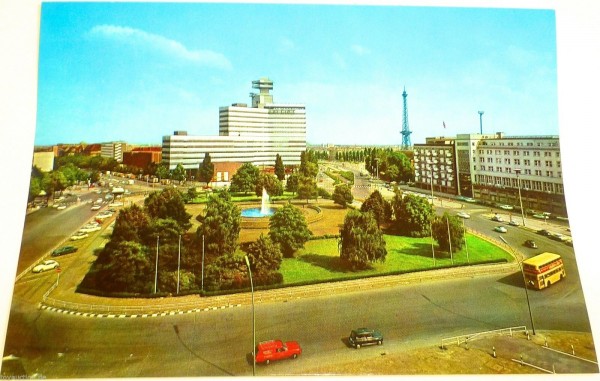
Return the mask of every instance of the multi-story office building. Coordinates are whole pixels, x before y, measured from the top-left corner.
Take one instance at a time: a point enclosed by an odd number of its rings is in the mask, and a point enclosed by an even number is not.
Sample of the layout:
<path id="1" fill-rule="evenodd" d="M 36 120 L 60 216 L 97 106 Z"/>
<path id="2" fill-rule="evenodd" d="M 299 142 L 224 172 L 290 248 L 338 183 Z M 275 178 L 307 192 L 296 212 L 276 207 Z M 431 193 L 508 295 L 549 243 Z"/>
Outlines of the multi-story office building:
<path id="1" fill-rule="evenodd" d="M 415 181 L 418 187 L 430 190 L 433 177 L 433 190 L 453 194 L 465 196 L 500 204 L 508 204 L 519 208 L 521 201 L 525 210 L 535 210 L 562 215 L 566 214 L 559 141 L 559 136 L 506 136 L 500 132 L 496 134 L 460 134 L 453 138 L 431 138 L 426 140 L 426 144 L 415 145 Z M 456 164 L 453 168 L 452 179 L 456 179 L 456 183 L 450 182 L 447 171 L 450 167 L 447 162 L 442 164 L 440 160 L 440 154 L 447 160 L 450 156 Z M 519 200 L 519 190 L 522 196 Z M 446 178 L 442 177 L 446 171 Z"/>
<path id="2" fill-rule="evenodd" d="M 186 131 L 175 131 L 173 135 L 164 136 L 162 147 L 163 159 L 171 170 L 181 163 L 185 169 L 197 169 L 208 152 L 212 162 L 249 162 L 255 165 L 274 165 L 276 154 L 280 155 L 285 165 L 299 165 L 301 152 L 306 150 L 306 121 L 305 106 L 301 104 L 290 104 L 274 103 L 270 91 L 273 87 L 273 82 L 266 77 L 252 82 L 253 88 L 258 89 L 260 93 L 251 93 L 252 105 L 237 103 L 219 109 L 219 136 L 189 136 Z"/>
<path id="3" fill-rule="evenodd" d="M 101 157 L 111 158 L 115 159 L 117 162 L 122 163 L 123 161 L 123 153 L 127 151 L 127 144 L 123 142 L 110 142 L 106 143 L 101 143 Z"/>

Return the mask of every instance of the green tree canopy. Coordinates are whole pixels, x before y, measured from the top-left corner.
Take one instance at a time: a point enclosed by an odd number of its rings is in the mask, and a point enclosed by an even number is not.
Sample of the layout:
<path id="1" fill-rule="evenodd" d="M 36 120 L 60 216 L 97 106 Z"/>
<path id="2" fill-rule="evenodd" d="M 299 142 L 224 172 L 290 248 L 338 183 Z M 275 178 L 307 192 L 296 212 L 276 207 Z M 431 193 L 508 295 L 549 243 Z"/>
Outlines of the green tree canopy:
<path id="1" fill-rule="evenodd" d="M 198 175 L 198 180 L 204 182 L 208 185 L 208 184 L 212 179 L 214 175 L 214 165 L 211 160 L 210 153 L 206 152 L 203 161 L 199 166 Z"/>
<path id="2" fill-rule="evenodd" d="M 270 219 L 269 226 L 269 235 L 272 240 L 280 245 L 281 251 L 285 257 L 293 257 L 296 250 L 302 248 L 305 242 L 309 239 L 312 234 L 308 227 L 305 217 L 299 209 L 290 204 L 286 204 L 284 207 L 277 209 Z"/>
<path id="3" fill-rule="evenodd" d="M 464 246 L 464 229 L 462 221 L 456 216 L 451 216 L 446 212 L 441 216 L 436 216 L 432 222 L 432 231 L 433 237 L 437 242 L 440 249 L 444 251 L 450 251 L 450 244 L 453 251 L 458 251 Z"/>
<path id="4" fill-rule="evenodd" d="M 187 231 L 191 226 L 190 220 L 191 216 L 190 214 L 186 212 L 184 199 L 180 192 L 173 187 L 167 187 L 161 191 L 153 192 L 144 200 L 144 206 L 149 216 L 154 219 L 157 218 L 165 219 L 170 218 L 177 222 L 183 231 Z"/>
<path id="5" fill-rule="evenodd" d="M 147 243 L 148 239 L 150 220 L 149 218 L 142 208 L 135 204 L 132 204 L 131 206 L 121 209 L 116 219 L 110 243 L 114 244 L 126 241 L 130 241 L 142 243 L 143 242 Z"/>
<path id="6" fill-rule="evenodd" d="M 296 173 L 289 175 L 286 181 L 286 191 L 290 192 L 295 193 L 298 191 L 299 177 Z"/>
<path id="7" fill-rule="evenodd" d="M 175 168 L 172 172 L 171 178 L 175 180 L 180 182 L 184 182 L 186 179 L 186 172 L 182 164 L 178 163 Z"/>
<path id="8" fill-rule="evenodd" d="M 267 273 L 279 270 L 282 260 L 282 254 L 279 246 L 273 242 L 269 236 L 264 236 L 262 233 L 257 240 L 249 244 L 246 249 L 253 274 L 259 275 L 262 273 Z"/>
<path id="9" fill-rule="evenodd" d="M 430 222 L 434 214 L 433 207 L 427 198 L 413 195 L 403 195 L 399 192 L 394 196 L 393 205 L 393 209 L 395 217 L 395 227 L 401 234 L 414 237 L 423 237 L 430 234 Z"/>
<path id="10" fill-rule="evenodd" d="M 197 231 L 197 237 L 201 240 L 203 235 L 205 240 L 205 250 L 210 255 L 219 257 L 234 253 L 238 246 L 239 235 L 241 227 L 241 214 L 239 208 L 232 202 L 230 194 L 226 191 L 222 191 L 210 197 L 205 210 L 205 214 Z"/>
<path id="11" fill-rule="evenodd" d="M 353 203 L 353 196 L 350 187 L 346 184 L 342 184 L 337 186 L 336 186 L 332 195 L 332 198 L 335 203 L 342 206 L 344 209 L 348 205 Z"/>
<path id="12" fill-rule="evenodd" d="M 263 188 L 266 190 L 269 196 L 279 196 L 283 194 L 283 186 L 276 176 L 264 173 L 261 173 L 255 187 L 255 192 L 258 197 L 262 196 L 262 192 Z"/>
<path id="13" fill-rule="evenodd" d="M 387 254 L 385 242 L 381 231 L 376 221 L 371 212 L 365 213 L 354 210 L 350 210 L 346 216 L 342 227 L 340 231 L 341 246 L 340 259 L 344 266 L 354 271 L 368 268 L 370 264 L 377 261 L 384 262 Z"/>
<path id="14" fill-rule="evenodd" d="M 389 220 L 391 216 L 391 207 L 378 190 L 374 190 L 361 206 L 361 212 L 372 212 L 374 217 L 379 227 L 381 224 Z"/>
<path id="15" fill-rule="evenodd" d="M 285 177 L 285 169 L 283 161 L 280 155 L 278 153 L 276 156 L 274 170 L 275 176 L 281 181 L 283 181 Z"/>
<path id="16" fill-rule="evenodd" d="M 316 182 L 315 178 L 311 177 L 301 176 L 298 180 L 297 193 L 299 199 L 304 199 L 308 202 L 309 199 L 316 199 L 318 195 L 318 191 Z"/>
<path id="17" fill-rule="evenodd" d="M 256 185 L 259 179 L 260 172 L 259 168 L 250 163 L 245 163 L 238 169 L 236 173 L 232 176 L 230 190 L 234 192 L 243 192 L 246 194 L 255 191 Z"/>

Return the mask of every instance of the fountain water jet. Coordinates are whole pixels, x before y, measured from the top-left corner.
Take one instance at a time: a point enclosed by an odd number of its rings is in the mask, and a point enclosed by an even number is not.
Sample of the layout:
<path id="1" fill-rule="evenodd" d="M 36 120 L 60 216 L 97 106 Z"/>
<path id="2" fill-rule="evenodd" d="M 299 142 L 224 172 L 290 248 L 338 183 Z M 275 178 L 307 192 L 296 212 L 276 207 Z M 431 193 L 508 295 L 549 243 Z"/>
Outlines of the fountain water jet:
<path id="1" fill-rule="evenodd" d="M 260 213 L 263 215 L 269 215 L 269 211 L 270 209 L 268 206 L 269 200 L 269 196 L 265 188 L 263 187 L 261 204 L 261 208 Z"/>

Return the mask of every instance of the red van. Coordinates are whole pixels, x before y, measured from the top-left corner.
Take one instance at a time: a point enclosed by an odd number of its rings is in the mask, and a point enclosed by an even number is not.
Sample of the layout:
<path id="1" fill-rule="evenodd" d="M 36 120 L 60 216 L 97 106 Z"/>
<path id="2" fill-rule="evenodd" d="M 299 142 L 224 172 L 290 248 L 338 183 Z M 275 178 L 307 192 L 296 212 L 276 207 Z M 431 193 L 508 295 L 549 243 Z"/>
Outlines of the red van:
<path id="1" fill-rule="evenodd" d="M 284 343 L 280 340 L 271 340 L 269 341 L 264 341 L 259 343 L 256 348 L 256 362 L 269 364 L 270 361 L 291 358 L 295 358 L 302 353 L 302 349 L 296 341 L 289 341 Z"/>

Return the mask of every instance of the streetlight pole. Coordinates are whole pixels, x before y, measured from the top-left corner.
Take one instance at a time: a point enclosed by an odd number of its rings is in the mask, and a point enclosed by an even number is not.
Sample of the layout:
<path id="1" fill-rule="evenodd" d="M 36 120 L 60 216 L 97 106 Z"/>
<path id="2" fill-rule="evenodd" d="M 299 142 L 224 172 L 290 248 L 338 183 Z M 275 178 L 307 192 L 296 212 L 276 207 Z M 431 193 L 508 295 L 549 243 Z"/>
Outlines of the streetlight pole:
<path id="1" fill-rule="evenodd" d="M 521 191 L 520 180 L 519 175 L 521 171 L 521 169 L 515 169 L 516 177 L 517 177 L 518 193 L 519 198 L 520 206 L 522 217 L 523 226 L 525 226 L 525 216 L 523 208 L 522 200 L 521 195 Z"/>
<path id="2" fill-rule="evenodd" d="M 523 263 L 523 259 L 519 260 L 516 252 L 513 248 L 504 238 L 505 237 L 500 236 L 500 238 L 510 249 L 517 260 L 518 264 L 519 264 L 522 277 L 524 284 L 525 291 L 530 321 L 532 328 L 532 332 L 534 336 L 535 334 L 535 327 L 531 309 L 530 301 L 528 291 L 527 281 L 525 277 L 523 266 L 522 261 Z"/>
<path id="3" fill-rule="evenodd" d="M 180 271 L 181 253 L 181 235 L 179 235 L 178 255 L 178 262 L 177 281 L 177 294 L 179 294 L 180 286 Z"/>
<path id="4" fill-rule="evenodd" d="M 202 235 L 202 260 L 201 279 L 201 286 L 202 292 L 204 289 L 204 262 L 205 252 L 204 235 Z"/>
<path id="5" fill-rule="evenodd" d="M 252 303 L 252 319 L 253 343 L 252 352 L 253 362 L 253 376 L 257 375 L 256 374 L 256 333 L 255 316 L 254 293 L 252 274 L 249 261 L 248 256 L 244 256 L 245 261 L 248 268 L 250 280 L 251 287 Z"/>
<path id="6" fill-rule="evenodd" d="M 158 268 L 158 263 L 159 245 L 159 237 L 157 234 L 156 258 L 155 265 L 155 277 L 154 292 L 156 295 L 157 290 Z"/>

